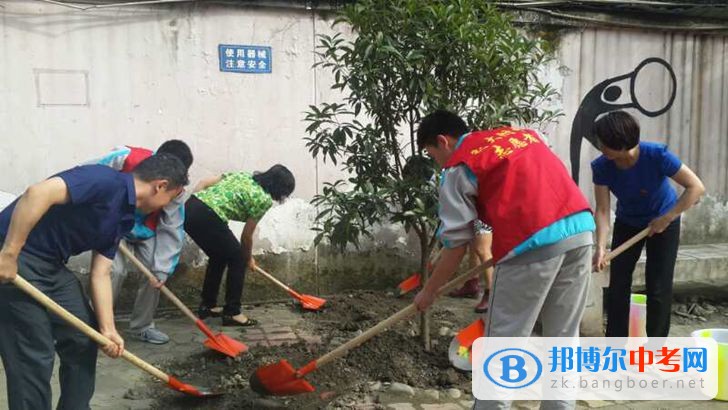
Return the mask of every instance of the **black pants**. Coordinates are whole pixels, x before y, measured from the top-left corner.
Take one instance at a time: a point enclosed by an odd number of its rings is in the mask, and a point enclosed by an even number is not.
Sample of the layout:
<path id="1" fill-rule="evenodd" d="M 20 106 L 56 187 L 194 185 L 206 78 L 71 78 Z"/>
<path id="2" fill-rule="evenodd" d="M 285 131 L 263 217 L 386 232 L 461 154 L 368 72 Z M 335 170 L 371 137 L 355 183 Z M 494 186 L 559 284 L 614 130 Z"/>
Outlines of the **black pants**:
<path id="1" fill-rule="evenodd" d="M 647 302 L 646 332 L 648 337 L 667 337 L 669 333 L 674 269 L 679 245 L 680 227 L 680 218 L 670 224 L 664 232 L 642 240 L 611 261 L 610 280 L 607 299 L 607 337 L 628 337 L 630 300 L 632 277 L 636 264 L 646 243 L 646 265 L 645 274 Z M 615 221 L 612 245 L 613 250 L 645 228 L 629 226 L 619 221 Z"/>
<path id="2" fill-rule="evenodd" d="M 223 314 L 228 315 L 236 315 L 241 313 L 241 300 L 247 264 L 243 259 L 241 245 L 226 223 L 210 208 L 196 197 L 192 195 L 185 205 L 185 230 L 199 247 L 205 252 L 209 259 L 202 291 L 202 301 L 201 306 L 211 308 L 217 306 L 217 298 L 223 274 L 227 267 L 226 293 Z"/>
<path id="3" fill-rule="evenodd" d="M 87 409 L 94 392 L 97 346 L 92 340 L 46 309 L 11 283 L 0 286 L 0 351 L 6 376 L 9 410 L 50 410 L 52 406 L 51 382 L 55 353 L 60 357 L 59 380 L 61 394 L 57 408 L 70 410 Z M 49 262 L 21 252 L 18 261 L 18 269 L 21 276 L 57 303 L 84 322 L 96 328 L 96 320 L 78 279 L 61 262 Z"/>

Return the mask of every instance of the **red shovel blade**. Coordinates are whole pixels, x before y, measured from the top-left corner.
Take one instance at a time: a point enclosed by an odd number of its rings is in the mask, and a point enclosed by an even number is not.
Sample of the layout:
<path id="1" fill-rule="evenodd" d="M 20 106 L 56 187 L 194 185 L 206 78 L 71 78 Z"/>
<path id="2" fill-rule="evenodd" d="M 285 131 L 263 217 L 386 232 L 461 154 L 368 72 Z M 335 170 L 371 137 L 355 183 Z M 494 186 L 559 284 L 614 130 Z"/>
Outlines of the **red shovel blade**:
<path id="1" fill-rule="evenodd" d="M 173 389 L 186 394 L 197 397 L 212 397 L 219 396 L 224 393 L 220 391 L 213 391 L 209 389 L 205 388 L 197 387 L 183 383 L 177 379 L 172 376 L 168 376 L 169 380 L 168 382 L 168 386 Z"/>
<path id="2" fill-rule="evenodd" d="M 293 395 L 315 391 L 315 388 L 304 379 L 298 375 L 298 372 L 286 360 L 282 360 L 277 363 L 261 367 L 254 372 L 250 379 L 250 385 L 253 390 L 260 394 L 284 396 L 287 395 Z"/>
<path id="3" fill-rule="evenodd" d="M 420 286 L 421 282 L 421 276 L 418 272 L 403 280 L 397 287 L 399 288 L 399 296 L 401 296 Z"/>
<path id="4" fill-rule="evenodd" d="M 202 320 L 198 319 L 196 322 L 197 327 L 209 338 L 205 340 L 204 345 L 209 348 L 217 351 L 231 357 L 236 357 L 248 351 L 248 346 L 222 333 L 215 334 Z"/>

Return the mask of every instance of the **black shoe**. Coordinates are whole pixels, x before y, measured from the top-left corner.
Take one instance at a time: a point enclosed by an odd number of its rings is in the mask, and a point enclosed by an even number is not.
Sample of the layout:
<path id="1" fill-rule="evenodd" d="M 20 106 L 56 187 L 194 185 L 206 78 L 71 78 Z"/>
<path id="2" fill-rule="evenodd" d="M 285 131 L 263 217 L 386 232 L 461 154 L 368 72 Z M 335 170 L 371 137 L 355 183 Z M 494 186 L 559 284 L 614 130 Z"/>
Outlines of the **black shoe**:
<path id="1" fill-rule="evenodd" d="M 236 315 L 222 315 L 222 326 L 232 326 L 245 327 L 254 326 L 258 324 L 257 320 L 247 317 L 247 320 L 245 322 L 241 322 L 233 318 Z"/>

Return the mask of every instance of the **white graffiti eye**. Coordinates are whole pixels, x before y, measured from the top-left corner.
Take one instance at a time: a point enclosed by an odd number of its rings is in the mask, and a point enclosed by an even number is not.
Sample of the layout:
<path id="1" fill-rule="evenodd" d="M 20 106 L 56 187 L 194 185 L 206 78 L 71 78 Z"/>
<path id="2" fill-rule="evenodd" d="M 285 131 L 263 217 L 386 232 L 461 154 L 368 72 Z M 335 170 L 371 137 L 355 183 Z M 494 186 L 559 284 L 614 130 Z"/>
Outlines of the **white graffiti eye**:
<path id="1" fill-rule="evenodd" d="M 662 114 L 670 108 L 674 100 L 676 92 L 676 78 L 671 66 L 664 60 L 657 58 L 651 58 L 645 60 L 632 72 L 630 88 L 631 99 L 636 108 L 644 114 L 653 117 Z"/>

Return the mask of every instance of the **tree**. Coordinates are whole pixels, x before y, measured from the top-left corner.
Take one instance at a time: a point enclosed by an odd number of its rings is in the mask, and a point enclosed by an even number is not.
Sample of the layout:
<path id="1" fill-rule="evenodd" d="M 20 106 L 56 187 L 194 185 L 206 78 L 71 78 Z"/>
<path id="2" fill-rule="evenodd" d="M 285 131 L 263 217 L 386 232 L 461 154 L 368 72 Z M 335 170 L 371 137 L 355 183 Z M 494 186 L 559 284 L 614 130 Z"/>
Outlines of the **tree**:
<path id="1" fill-rule="evenodd" d="M 506 123 L 534 124 L 552 120 L 558 113 L 538 106 L 554 96 L 556 92 L 537 77 L 538 70 L 548 59 L 540 40 L 529 36 L 515 27 L 507 16 L 486 2 L 474 0 L 433 1 L 413 0 L 362 0 L 341 9 L 332 26 L 352 28 L 354 35 L 351 40 L 341 33 L 319 36 L 316 65 L 332 72 L 334 80 L 332 89 L 341 91 L 344 102 L 322 103 L 306 111 L 307 132 L 306 145 L 313 156 L 339 165 L 349 178 L 326 184 L 311 202 L 319 208 L 316 244 L 325 238 L 336 248 L 342 250 L 350 244 L 358 247 L 361 237 L 371 237 L 370 227 L 381 222 L 402 223 L 407 232 L 414 231 L 419 239 L 421 272 L 435 242 L 432 233 L 436 225 L 436 190 L 428 180 L 435 171 L 431 161 L 423 157 L 416 147 L 416 126 L 423 115 L 437 108 L 446 108 L 462 114 L 472 129 L 487 128 Z"/>

